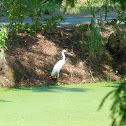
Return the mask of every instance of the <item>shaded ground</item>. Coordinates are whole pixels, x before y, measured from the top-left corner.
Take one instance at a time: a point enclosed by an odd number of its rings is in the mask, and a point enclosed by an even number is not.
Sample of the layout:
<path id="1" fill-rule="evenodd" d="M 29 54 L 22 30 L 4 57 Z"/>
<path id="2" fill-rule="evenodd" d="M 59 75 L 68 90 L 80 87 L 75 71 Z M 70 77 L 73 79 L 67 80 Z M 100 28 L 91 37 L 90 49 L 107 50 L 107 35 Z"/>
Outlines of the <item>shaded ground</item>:
<path id="1" fill-rule="evenodd" d="M 80 58 L 79 53 L 78 55 L 72 51 L 72 47 L 70 50 L 69 48 L 70 44 L 66 37 L 67 36 L 63 37 L 58 33 L 45 33 L 43 34 L 39 33 L 36 38 L 34 38 L 25 34 L 21 33 L 15 42 L 14 43 L 10 36 L 6 44 L 10 47 L 9 48 L 7 52 L 7 57 L 8 63 L 10 66 L 14 71 L 14 76 L 16 84 L 21 84 L 22 81 L 24 85 L 25 84 L 35 84 L 39 85 L 48 84 L 55 84 L 57 79 L 53 79 L 50 75 L 50 74 L 55 63 L 62 58 L 61 55 L 61 50 L 63 49 L 67 49 L 68 51 L 68 55 L 66 55 L 66 63 L 63 68 L 61 73 L 60 80 L 61 83 L 81 83 L 82 79 L 83 79 L 82 75 L 88 75 L 84 69 L 83 68 L 85 67 L 83 62 Z M 15 44 L 16 41 L 16 46 Z"/>
<path id="2" fill-rule="evenodd" d="M 51 77 L 50 74 L 55 63 L 62 58 L 61 53 L 61 49 L 65 49 L 69 52 L 66 55 L 66 62 L 61 71 L 60 78 L 60 82 L 64 84 L 79 83 L 87 83 L 94 82 L 94 80 L 97 82 L 101 81 L 105 81 L 118 80 L 119 76 L 114 73 L 116 72 L 112 71 L 111 72 L 111 67 L 112 63 L 106 59 L 110 58 L 109 57 L 109 52 L 106 50 L 101 57 L 101 59 L 99 62 L 95 56 L 93 60 L 88 59 L 88 55 L 87 52 L 82 52 L 81 47 L 81 45 L 82 35 L 81 31 L 76 29 L 74 30 L 70 30 L 73 28 L 68 27 L 70 28 L 60 28 L 52 32 L 48 32 L 48 33 L 42 30 L 41 33 L 37 33 L 35 38 L 24 33 L 20 33 L 16 39 L 11 39 L 13 38 L 9 35 L 7 40 L 6 41 L 6 42 L 8 49 L 6 52 L 6 58 L 9 66 L 9 70 L 8 71 L 5 75 L 1 76 L 1 78 L 3 86 L 7 85 L 10 86 L 19 86 L 23 85 L 27 86 L 36 85 L 38 86 L 43 85 L 55 85 L 56 83 L 56 77 Z M 103 36 L 108 38 L 109 37 L 111 28 L 109 28 L 105 34 Z M 86 30 L 85 33 L 86 35 Z"/>

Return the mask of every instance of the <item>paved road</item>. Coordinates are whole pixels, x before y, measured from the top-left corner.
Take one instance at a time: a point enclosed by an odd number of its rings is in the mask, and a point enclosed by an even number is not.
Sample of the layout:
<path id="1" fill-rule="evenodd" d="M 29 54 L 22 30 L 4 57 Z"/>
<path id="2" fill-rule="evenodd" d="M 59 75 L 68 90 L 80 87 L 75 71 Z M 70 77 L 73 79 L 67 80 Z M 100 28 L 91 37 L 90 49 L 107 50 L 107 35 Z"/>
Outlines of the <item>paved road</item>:
<path id="1" fill-rule="evenodd" d="M 92 16 L 90 15 L 66 15 L 64 16 L 63 16 L 65 20 L 65 22 L 63 21 L 57 20 L 60 24 L 62 26 L 67 26 L 65 27 L 70 26 L 75 26 L 77 24 L 81 24 L 90 23 L 90 22 L 92 18 Z M 8 19 L 4 17 L 0 17 L 0 24 L 4 23 L 7 24 L 10 22 L 5 19 Z M 118 16 L 115 14 L 109 14 L 107 18 L 108 21 Z M 29 23 L 33 21 L 29 18 L 26 18 L 24 21 L 24 23 L 28 23 L 29 21 Z M 48 16 L 44 15 L 43 18 L 49 18 L 52 16 L 50 15 L 46 15 Z M 95 17 L 99 20 L 100 20 L 100 16 Z"/>

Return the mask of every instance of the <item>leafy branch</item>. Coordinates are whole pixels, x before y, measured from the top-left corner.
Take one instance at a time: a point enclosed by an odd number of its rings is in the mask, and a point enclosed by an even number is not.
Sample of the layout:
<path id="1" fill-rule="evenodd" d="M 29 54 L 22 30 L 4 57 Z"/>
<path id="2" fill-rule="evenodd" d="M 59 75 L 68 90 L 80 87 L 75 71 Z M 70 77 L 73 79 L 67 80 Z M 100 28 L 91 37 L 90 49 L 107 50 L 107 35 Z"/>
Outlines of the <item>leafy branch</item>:
<path id="1" fill-rule="evenodd" d="M 7 31 L 5 26 L 3 25 L 1 26 L 0 27 L 0 47 L 4 49 L 7 49 L 7 46 L 5 44 L 5 40 L 7 37 Z M 1 53 L 1 49 L 0 51 Z"/>
<path id="2" fill-rule="evenodd" d="M 126 124 L 126 80 L 125 80 L 122 82 L 121 83 L 118 88 L 108 93 L 103 99 L 100 105 L 98 110 L 100 110 L 105 103 L 106 100 L 111 96 L 112 96 L 113 102 L 111 108 L 111 112 L 112 122 L 111 126 L 125 126 Z"/>

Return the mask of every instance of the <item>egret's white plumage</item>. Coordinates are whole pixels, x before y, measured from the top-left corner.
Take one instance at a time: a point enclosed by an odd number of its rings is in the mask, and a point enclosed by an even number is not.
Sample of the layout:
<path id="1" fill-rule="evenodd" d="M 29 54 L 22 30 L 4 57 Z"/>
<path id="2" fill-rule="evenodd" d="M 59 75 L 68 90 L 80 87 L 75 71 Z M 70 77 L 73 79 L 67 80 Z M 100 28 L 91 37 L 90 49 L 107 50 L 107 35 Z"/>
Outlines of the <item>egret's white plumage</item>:
<path id="1" fill-rule="evenodd" d="M 57 72 L 57 81 L 59 81 L 59 74 L 61 69 L 65 62 L 65 54 L 63 54 L 67 51 L 66 50 L 62 50 L 62 56 L 63 56 L 62 60 L 59 60 L 55 65 L 53 68 L 52 73 L 51 71 L 51 76 L 55 75 Z"/>

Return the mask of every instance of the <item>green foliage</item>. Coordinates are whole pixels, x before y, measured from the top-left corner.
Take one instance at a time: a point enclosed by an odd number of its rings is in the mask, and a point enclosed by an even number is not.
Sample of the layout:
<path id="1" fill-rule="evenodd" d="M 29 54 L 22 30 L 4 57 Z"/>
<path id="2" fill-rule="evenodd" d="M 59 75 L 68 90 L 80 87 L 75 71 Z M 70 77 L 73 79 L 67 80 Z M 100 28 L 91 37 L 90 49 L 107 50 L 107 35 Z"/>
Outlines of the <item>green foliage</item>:
<path id="1" fill-rule="evenodd" d="M 98 58 L 100 58 L 101 55 L 104 50 L 105 46 L 104 48 L 104 43 L 101 33 L 100 26 L 98 24 L 97 20 L 93 19 L 92 19 L 90 27 L 88 24 L 78 26 L 77 29 L 79 29 L 81 32 L 81 38 L 82 36 L 80 43 L 79 42 L 80 47 L 82 50 L 82 52 L 84 52 L 88 53 L 89 57 L 92 58 L 95 56 Z M 73 30 L 75 29 L 74 27 Z"/>
<path id="2" fill-rule="evenodd" d="M 101 13 L 103 13 L 103 9 L 106 13 L 106 10 L 104 9 L 108 9 L 106 7 L 108 4 L 108 0 L 87 0 L 87 2 L 85 4 L 88 9 L 90 13 L 93 17 L 94 19 L 96 15 L 96 14 Z"/>
<path id="3" fill-rule="evenodd" d="M 53 5 L 53 3 L 49 3 L 47 4 L 43 7 L 42 12 L 46 13 L 44 14 L 48 14 L 54 11 L 52 10 L 54 9 L 52 5 Z"/>
<path id="4" fill-rule="evenodd" d="M 51 2 L 47 2 L 47 3 L 43 5 L 42 12 L 42 13 L 47 14 L 53 14 L 58 15 L 56 14 L 61 14 L 61 11 L 59 11 L 61 7 L 61 5 Z"/>
<path id="5" fill-rule="evenodd" d="M 111 0 L 112 2 L 117 3 L 118 3 L 123 11 L 126 10 L 126 0 Z"/>
<path id="6" fill-rule="evenodd" d="M 5 8 L 4 3 L 3 1 L 0 1 L 0 16 L 5 16 L 7 13 L 7 8 Z"/>
<path id="7" fill-rule="evenodd" d="M 88 30 L 88 24 L 83 24 L 85 25 L 81 25 L 76 28 L 80 30 L 82 31 L 80 32 L 84 32 L 87 28 Z"/>
<path id="8" fill-rule="evenodd" d="M 25 0 L 27 1 L 23 0 L 4 0 L 4 3 L 7 8 L 9 8 L 8 11 L 9 16 L 8 18 L 10 22 L 9 26 L 9 30 L 10 29 L 13 36 L 15 38 L 19 31 L 20 31 L 20 32 L 24 30 L 31 34 L 32 35 L 34 35 L 35 31 L 39 29 L 40 29 L 40 21 L 38 17 L 42 16 L 41 15 L 41 0 Z M 32 26 L 30 23 L 24 25 L 23 22 L 26 17 L 27 17 L 31 18 L 33 23 L 32 22 Z M 28 27 L 29 25 L 29 29 L 27 29 Z"/>
<path id="9" fill-rule="evenodd" d="M 9 16 L 9 18 L 8 18 L 10 22 L 9 27 L 14 38 L 17 36 L 18 32 L 24 31 L 29 34 L 33 36 L 35 36 L 35 34 L 36 32 L 41 30 L 42 26 L 42 23 L 40 22 L 44 21 L 44 25 L 45 23 L 46 25 L 45 29 L 48 30 L 51 28 L 56 28 L 56 27 L 59 23 L 55 20 L 61 19 L 59 20 L 63 20 L 63 17 L 61 16 L 53 16 L 49 19 L 46 19 L 48 18 L 42 20 L 42 16 L 41 15 L 43 6 L 49 1 L 39 0 L 8 0 L 4 0 L 5 5 L 9 8 L 8 12 Z M 29 23 L 23 24 L 23 22 L 26 17 L 30 18 L 32 19 L 32 23 Z M 56 2 L 59 3 L 59 2 L 55 0 L 52 2 Z"/>
<path id="10" fill-rule="evenodd" d="M 18 1 L 14 0 L 14 2 L 12 1 L 8 1 L 10 0 L 6 1 L 7 2 L 4 1 L 6 6 L 10 9 L 8 11 L 9 17 L 8 18 L 10 22 L 9 26 L 9 30 L 10 29 L 13 36 L 15 37 L 18 33 L 21 28 L 22 30 L 23 25 L 23 21 L 27 15 L 26 14 L 27 10 L 27 6 L 22 3 L 22 0 Z"/>
<path id="11" fill-rule="evenodd" d="M 3 25 L 1 26 L 0 27 L 0 47 L 6 49 L 7 49 L 6 45 L 5 44 L 5 40 L 7 37 L 7 31 L 5 26 Z M 0 51 L 1 51 L 1 50 L 0 49 Z"/>
<path id="12" fill-rule="evenodd" d="M 89 54 L 90 57 L 99 56 L 101 55 L 104 49 L 104 46 L 102 42 L 103 42 L 102 36 L 100 32 L 101 32 L 100 29 L 99 25 L 98 24 L 97 20 L 93 19 L 92 18 L 91 25 L 91 29 L 90 33 L 88 37 L 87 45 L 86 45 L 88 48 L 88 50 L 87 50 Z"/>
<path id="13" fill-rule="evenodd" d="M 88 24 L 83 24 L 85 25 L 80 25 L 76 28 L 79 29 L 81 32 L 82 39 L 80 43 L 79 43 L 83 53 L 86 49 L 87 52 L 87 48 L 84 47 L 86 47 L 85 44 L 86 46 L 84 36 L 84 30 L 85 32 L 88 28 L 89 27 Z M 75 29 L 74 27 L 73 30 Z"/>
<path id="14" fill-rule="evenodd" d="M 66 4 L 72 7 L 74 7 L 76 2 L 78 1 L 76 0 L 66 0 Z"/>
<path id="15" fill-rule="evenodd" d="M 35 37 L 35 35 L 37 31 L 41 31 L 42 27 L 42 24 L 40 22 L 36 22 L 32 24 L 28 23 L 27 22 L 24 26 L 24 29 L 23 29 L 25 33 L 29 34 L 30 35 Z"/>
<path id="16" fill-rule="evenodd" d="M 112 46 L 109 46 L 113 49 L 114 53 L 114 56 L 118 56 L 118 55 L 122 56 L 123 59 L 123 56 L 126 50 L 126 34 L 125 29 L 126 27 L 124 25 L 120 26 L 119 25 L 115 25 L 114 28 L 113 38 L 114 37 L 117 39 L 113 39 L 113 42 L 111 37 L 111 41 L 108 43 Z"/>
<path id="17" fill-rule="evenodd" d="M 112 96 L 113 104 L 112 102 L 111 111 L 112 122 L 111 126 L 125 126 L 126 124 L 126 80 L 125 80 L 122 82 L 121 83 L 118 88 L 108 93 L 103 99 L 99 107 L 100 110 L 107 99 L 108 97 Z"/>
<path id="18" fill-rule="evenodd" d="M 122 22 L 125 22 L 126 25 L 126 19 L 125 10 L 122 10 L 121 6 L 119 5 L 121 4 L 116 4 L 116 7 L 115 5 L 114 9 L 118 15 L 117 17 L 117 21 L 118 20 Z"/>
<path id="19" fill-rule="evenodd" d="M 24 5 L 21 1 L 17 1 L 13 3 L 12 4 L 10 10 L 8 11 L 9 15 L 9 20 L 14 22 L 15 21 L 22 23 L 23 23 L 24 18 L 26 17 L 27 7 L 28 6 Z"/>
<path id="20" fill-rule="evenodd" d="M 95 8 L 93 7 L 94 3 L 94 1 L 92 0 L 87 0 L 86 4 L 92 16 L 95 18 Z"/>
<path id="21" fill-rule="evenodd" d="M 44 22 L 45 25 L 46 23 L 45 30 L 49 30 L 53 28 L 57 28 L 57 24 L 58 25 L 60 24 L 55 20 L 57 20 L 61 19 L 59 20 L 64 21 L 64 18 L 61 16 L 52 16 L 50 19 L 46 18 L 43 20 Z"/>

